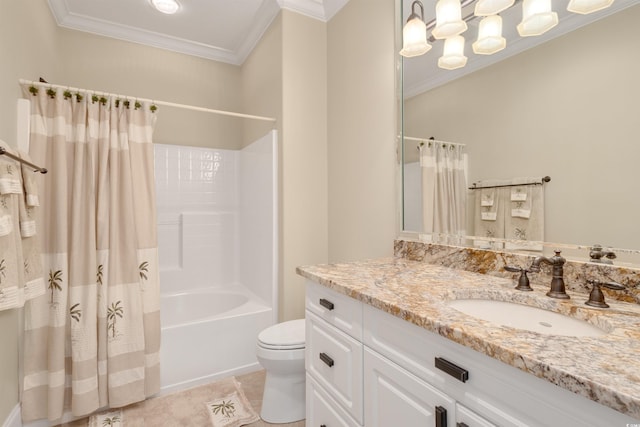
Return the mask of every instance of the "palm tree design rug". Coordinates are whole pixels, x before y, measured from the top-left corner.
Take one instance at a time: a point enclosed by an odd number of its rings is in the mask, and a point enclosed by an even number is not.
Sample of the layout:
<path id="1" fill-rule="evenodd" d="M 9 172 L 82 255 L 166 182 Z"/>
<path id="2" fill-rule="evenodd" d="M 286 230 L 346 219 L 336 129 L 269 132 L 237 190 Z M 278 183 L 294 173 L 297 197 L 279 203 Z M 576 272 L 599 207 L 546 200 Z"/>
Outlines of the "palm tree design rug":
<path id="1" fill-rule="evenodd" d="M 238 382 L 233 377 L 234 383 L 235 391 L 225 396 L 206 403 L 207 410 L 213 427 L 237 427 L 255 422 L 261 419 L 255 412 L 243 392 Z"/>
<path id="2" fill-rule="evenodd" d="M 99 414 L 92 415 L 89 421 L 88 427 L 124 427 L 125 423 L 124 425 L 122 410 L 116 410 L 108 412 Z"/>
<path id="3" fill-rule="evenodd" d="M 210 383 L 172 393 L 160 395 L 125 407 L 120 410 L 113 409 L 93 415 L 89 418 L 88 424 L 66 424 L 63 426 L 112 427 L 201 427 L 209 426 L 218 427 L 238 427 L 258 422 L 260 419 L 246 396 L 241 384 L 236 378 L 232 376 Z"/>

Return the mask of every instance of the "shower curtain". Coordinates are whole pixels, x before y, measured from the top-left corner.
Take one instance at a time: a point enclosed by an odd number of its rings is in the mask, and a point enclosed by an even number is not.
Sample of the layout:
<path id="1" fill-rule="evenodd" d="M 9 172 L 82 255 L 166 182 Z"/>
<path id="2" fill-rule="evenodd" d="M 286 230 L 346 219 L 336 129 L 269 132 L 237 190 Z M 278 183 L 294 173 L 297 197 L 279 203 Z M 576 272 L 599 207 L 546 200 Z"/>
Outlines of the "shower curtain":
<path id="1" fill-rule="evenodd" d="M 25 85 L 22 92 L 31 102 L 30 154 L 35 163 L 46 165 L 50 172 L 40 178 L 39 186 L 42 198 L 39 225 L 42 242 L 43 268 L 47 290 L 46 294 L 25 304 L 23 363 L 24 376 L 21 401 L 23 421 L 45 418 L 57 421 L 69 409 L 74 416 L 83 416 L 105 406 L 118 407 L 142 400 L 159 390 L 159 348 L 160 342 L 159 292 L 154 173 L 152 138 L 155 107 L 91 94 L 79 94 Z"/>
<path id="2" fill-rule="evenodd" d="M 420 163 L 422 172 L 423 204 L 423 231 L 428 234 L 443 234 L 449 236 L 464 236 L 466 232 L 466 185 L 467 167 L 466 156 L 463 152 L 464 147 L 460 145 L 431 141 L 420 147 Z M 454 238 L 450 243 L 456 243 Z"/>

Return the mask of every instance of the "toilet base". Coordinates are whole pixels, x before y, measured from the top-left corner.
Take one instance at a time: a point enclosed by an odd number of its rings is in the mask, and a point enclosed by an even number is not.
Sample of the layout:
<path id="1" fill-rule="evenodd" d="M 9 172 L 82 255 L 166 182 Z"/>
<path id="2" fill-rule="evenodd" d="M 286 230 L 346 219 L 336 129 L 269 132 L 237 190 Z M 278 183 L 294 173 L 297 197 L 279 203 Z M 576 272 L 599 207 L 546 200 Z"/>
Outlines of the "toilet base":
<path id="1" fill-rule="evenodd" d="M 262 406 L 260 415 L 263 420 L 269 423 L 288 423 L 303 420 L 305 417 L 305 377 L 304 372 L 295 374 L 275 374 L 267 371 L 264 388 Z"/>

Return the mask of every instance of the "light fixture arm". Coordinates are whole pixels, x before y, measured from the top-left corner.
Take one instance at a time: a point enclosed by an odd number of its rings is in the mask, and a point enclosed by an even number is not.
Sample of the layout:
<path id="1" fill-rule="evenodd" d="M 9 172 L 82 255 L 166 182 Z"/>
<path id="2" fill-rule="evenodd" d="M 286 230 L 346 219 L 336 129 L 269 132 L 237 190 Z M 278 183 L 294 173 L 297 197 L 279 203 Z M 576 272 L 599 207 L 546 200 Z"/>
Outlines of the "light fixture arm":
<path id="1" fill-rule="evenodd" d="M 414 0 L 412 3 L 411 8 L 412 12 L 410 16 L 408 17 L 407 22 L 413 19 L 418 18 L 424 22 L 424 7 L 421 1 L 419 0 Z M 420 14 L 416 14 L 416 5 L 419 6 L 420 10 Z"/>

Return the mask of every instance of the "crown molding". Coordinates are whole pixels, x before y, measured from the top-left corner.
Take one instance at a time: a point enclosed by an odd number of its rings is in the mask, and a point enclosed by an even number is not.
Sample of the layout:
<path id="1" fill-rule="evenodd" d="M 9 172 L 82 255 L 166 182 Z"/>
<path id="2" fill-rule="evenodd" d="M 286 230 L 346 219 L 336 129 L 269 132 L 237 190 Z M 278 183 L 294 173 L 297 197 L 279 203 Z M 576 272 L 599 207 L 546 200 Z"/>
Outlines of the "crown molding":
<path id="1" fill-rule="evenodd" d="M 241 65 L 258 43 L 281 9 L 286 9 L 325 22 L 331 19 L 349 0 L 288 0 L 264 1 L 255 13 L 251 28 L 242 41 L 235 49 L 225 49 L 211 45 L 125 25 L 84 15 L 76 14 L 69 10 L 65 0 L 48 0 L 49 6 L 58 26 L 66 28 L 95 34 L 168 50 L 234 65 Z"/>
<path id="2" fill-rule="evenodd" d="M 347 4 L 349 0 L 277 0 L 280 8 L 292 11 L 327 23 L 339 10 Z"/>

